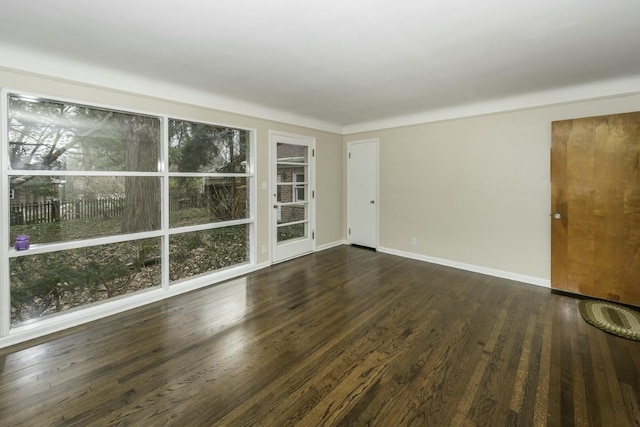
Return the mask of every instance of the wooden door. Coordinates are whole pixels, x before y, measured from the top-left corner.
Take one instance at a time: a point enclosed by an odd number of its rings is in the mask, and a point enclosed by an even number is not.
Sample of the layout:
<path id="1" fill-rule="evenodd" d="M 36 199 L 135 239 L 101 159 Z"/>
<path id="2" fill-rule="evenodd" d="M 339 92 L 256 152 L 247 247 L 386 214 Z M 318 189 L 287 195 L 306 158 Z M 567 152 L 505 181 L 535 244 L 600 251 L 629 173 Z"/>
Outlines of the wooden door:
<path id="1" fill-rule="evenodd" d="M 551 178 L 552 182 L 552 243 L 551 286 L 555 289 L 640 306 L 640 112 L 552 122 Z"/>

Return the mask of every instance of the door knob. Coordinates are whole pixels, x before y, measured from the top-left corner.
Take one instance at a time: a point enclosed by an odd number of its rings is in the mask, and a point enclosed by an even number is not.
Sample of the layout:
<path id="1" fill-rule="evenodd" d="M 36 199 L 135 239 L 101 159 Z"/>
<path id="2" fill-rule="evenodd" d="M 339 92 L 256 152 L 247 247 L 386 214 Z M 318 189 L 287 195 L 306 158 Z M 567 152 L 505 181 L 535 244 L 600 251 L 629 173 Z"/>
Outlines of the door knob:
<path id="1" fill-rule="evenodd" d="M 562 218 L 561 214 L 559 213 L 555 213 L 553 216 L 554 219 L 558 220 Z"/>
<path id="2" fill-rule="evenodd" d="M 372 200 L 371 199 L 370 204 L 374 204 L 374 201 Z"/>

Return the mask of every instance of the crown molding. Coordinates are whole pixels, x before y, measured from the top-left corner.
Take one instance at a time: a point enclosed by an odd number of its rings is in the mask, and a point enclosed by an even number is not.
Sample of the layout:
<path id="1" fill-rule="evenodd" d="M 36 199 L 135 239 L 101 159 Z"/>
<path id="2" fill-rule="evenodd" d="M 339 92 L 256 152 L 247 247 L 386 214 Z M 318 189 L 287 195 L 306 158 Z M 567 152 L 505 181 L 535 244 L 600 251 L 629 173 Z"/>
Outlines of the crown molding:
<path id="1" fill-rule="evenodd" d="M 343 136 L 366 132 L 436 122 L 506 112 L 560 105 L 571 103 L 588 101 L 640 94 L 640 75 L 623 78 L 606 80 L 542 91 L 515 96 L 467 104 L 378 120 L 365 122 L 344 126 L 342 130 Z"/>
<path id="2" fill-rule="evenodd" d="M 309 128 L 338 134 L 342 134 L 342 126 L 333 123 L 266 106 L 205 92 L 186 86 L 95 65 L 69 58 L 61 58 L 45 52 L 18 48 L 0 42 L 0 69 L 41 78 L 51 79 L 67 83 L 80 84 L 91 87 L 144 96 L 157 99 L 193 105 L 229 113 Z"/>

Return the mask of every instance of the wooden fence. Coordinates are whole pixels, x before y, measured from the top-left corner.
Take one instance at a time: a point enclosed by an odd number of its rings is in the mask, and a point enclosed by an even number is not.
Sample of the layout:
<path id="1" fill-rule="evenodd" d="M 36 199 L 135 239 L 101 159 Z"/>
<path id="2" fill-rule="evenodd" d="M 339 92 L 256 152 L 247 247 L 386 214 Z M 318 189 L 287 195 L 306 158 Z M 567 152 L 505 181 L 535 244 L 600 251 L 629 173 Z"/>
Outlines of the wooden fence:
<path id="1" fill-rule="evenodd" d="M 118 217 L 124 214 L 125 198 L 117 197 L 112 198 L 86 199 L 64 202 L 53 200 L 34 203 L 11 203 L 10 208 L 10 225 L 37 224 L 60 221 L 62 219 L 80 219 Z"/>
<path id="2" fill-rule="evenodd" d="M 125 197 L 114 197 L 112 198 L 86 199 L 62 202 L 54 200 L 34 203 L 10 203 L 10 226 L 50 223 L 62 220 L 121 217 L 124 213 Z M 170 197 L 170 211 L 174 211 L 205 206 L 206 202 L 204 195 L 189 197 Z"/>

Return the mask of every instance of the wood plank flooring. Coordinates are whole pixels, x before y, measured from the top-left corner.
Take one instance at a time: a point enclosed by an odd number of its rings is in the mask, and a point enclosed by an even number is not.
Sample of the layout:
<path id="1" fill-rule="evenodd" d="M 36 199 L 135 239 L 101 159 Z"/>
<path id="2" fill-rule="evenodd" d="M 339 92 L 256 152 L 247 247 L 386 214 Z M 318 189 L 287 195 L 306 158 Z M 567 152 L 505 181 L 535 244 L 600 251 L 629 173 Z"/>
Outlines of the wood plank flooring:
<path id="1" fill-rule="evenodd" d="M 596 426 L 640 426 L 640 343 L 606 334 L 581 320 L 576 299 L 543 288 L 355 248 L 342 246 L 267 268 L 240 279 L 193 292 L 22 345 L 0 350 L 0 426 L 84 425 L 269 426 L 448 426 L 503 425 Z"/>

